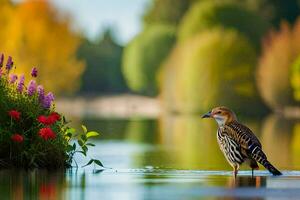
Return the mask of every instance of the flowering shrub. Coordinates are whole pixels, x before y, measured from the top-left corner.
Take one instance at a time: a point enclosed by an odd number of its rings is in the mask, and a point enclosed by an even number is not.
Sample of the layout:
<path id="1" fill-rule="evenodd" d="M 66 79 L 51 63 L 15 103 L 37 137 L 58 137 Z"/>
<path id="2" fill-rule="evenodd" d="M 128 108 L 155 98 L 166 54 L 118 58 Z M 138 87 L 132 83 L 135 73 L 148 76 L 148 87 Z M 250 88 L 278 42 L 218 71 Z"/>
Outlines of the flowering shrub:
<path id="1" fill-rule="evenodd" d="M 53 104 L 54 96 L 51 92 L 46 93 L 41 85 L 38 85 L 34 79 L 38 76 L 38 72 L 36 68 L 32 68 L 31 75 L 32 78 L 26 86 L 24 74 L 19 76 L 13 73 L 14 69 L 13 59 L 9 56 L 4 67 L 4 57 L 2 53 L 0 57 L 0 148 L 0 168 L 14 167 L 23 168 L 53 168 L 70 167 L 75 153 L 81 153 L 86 156 L 88 150 L 87 146 L 93 146 L 93 144 L 87 142 L 89 138 L 99 135 L 95 132 L 88 132 L 84 126 L 84 133 L 80 135 L 75 133 L 74 129 L 67 127 L 67 123 L 65 118 L 55 111 Z M 101 162 L 92 158 L 88 164 L 94 163 L 102 166 Z M 68 142 L 75 141 L 72 145 Z"/>

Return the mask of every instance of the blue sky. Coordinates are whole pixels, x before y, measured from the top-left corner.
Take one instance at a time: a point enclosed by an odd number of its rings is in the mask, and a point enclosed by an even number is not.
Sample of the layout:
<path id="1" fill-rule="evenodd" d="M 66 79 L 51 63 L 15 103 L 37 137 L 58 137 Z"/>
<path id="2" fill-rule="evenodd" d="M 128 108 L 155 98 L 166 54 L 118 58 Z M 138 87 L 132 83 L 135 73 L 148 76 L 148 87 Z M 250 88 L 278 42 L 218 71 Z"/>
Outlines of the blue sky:
<path id="1" fill-rule="evenodd" d="M 51 0 L 52 3 L 63 11 L 67 11 L 74 19 L 74 21 L 78 27 L 92 39 L 107 26 L 113 26 L 116 31 L 116 36 L 119 43 L 125 44 L 131 39 L 140 31 L 141 27 L 141 17 L 145 9 L 151 1 L 149 0 Z"/>

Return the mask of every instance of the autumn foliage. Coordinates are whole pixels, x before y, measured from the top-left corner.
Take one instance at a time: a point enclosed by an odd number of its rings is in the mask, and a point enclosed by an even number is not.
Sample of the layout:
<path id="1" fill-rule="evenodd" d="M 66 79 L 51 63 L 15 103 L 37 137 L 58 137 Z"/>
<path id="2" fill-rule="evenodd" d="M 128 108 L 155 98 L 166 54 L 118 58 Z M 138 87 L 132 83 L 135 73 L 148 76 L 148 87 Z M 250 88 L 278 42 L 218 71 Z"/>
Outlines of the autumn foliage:
<path id="1" fill-rule="evenodd" d="M 38 81 L 48 90 L 55 92 L 56 94 L 64 92 L 72 92 L 78 88 L 80 76 L 84 69 L 84 63 L 76 58 L 76 53 L 80 43 L 80 37 L 71 31 L 69 18 L 60 14 L 50 5 L 48 1 L 23 1 L 15 5 L 11 3 L 5 3 L 0 9 L 1 14 L 0 18 L 1 26 L 1 34 L 0 32 L 1 42 L 0 47 L 1 51 L 12 56 L 17 63 L 22 62 L 22 66 L 17 69 L 18 74 L 28 74 L 33 66 L 38 66 L 40 74 Z"/>
<path id="2" fill-rule="evenodd" d="M 291 67 L 298 64 L 294 62 L 300 54 L 300 19 L 295 23 L 294 27 L 292 27 L 286 23 L 282 23 L 279 32 L 273 32 L 265 39 L 263 47 L 263 52 L 259 62 L 257 73 L 257 82 L 259 89 L 260 93 L 266 104 L 270 107 L 274 109 L 278 109 L 282 108 L 287 105 L 291 106 L 296 104 L 294 93 L 292 85 L 297 88 L 298 81 L 297 66 L 296 66 L 294 72 Z"/>

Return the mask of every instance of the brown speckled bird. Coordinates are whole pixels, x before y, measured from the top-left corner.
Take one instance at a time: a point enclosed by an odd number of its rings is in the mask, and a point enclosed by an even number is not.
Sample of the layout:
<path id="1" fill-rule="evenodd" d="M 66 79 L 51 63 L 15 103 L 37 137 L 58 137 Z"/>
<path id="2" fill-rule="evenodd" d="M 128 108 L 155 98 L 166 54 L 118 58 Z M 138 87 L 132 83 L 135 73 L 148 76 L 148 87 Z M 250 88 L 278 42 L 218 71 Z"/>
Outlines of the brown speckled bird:
<path id="1" fill-rule="evenodd" d="M 233 173 L 234 177 L 236 177 L 239 167 L 243 162 L 247 161 L 252 169 L 252 177 L 253 175 L 253 170 L 258 168 L 257 162 L 264 166 L 267 169 L 274 175 L 281 175 L 281 172 L 279 171 L 268 161 L 266 156 L 262 149 L 262 145 L 258 139 L 249 128 L 242 124 L 238 122 L 235 114 L 229 109 L 225 107 L 216 107 L 211 111 L 202 116 L 202 118 L 214 118 L 218 125 L 217 138 L 220 148 L 228 162 L 233 168 Z"/>

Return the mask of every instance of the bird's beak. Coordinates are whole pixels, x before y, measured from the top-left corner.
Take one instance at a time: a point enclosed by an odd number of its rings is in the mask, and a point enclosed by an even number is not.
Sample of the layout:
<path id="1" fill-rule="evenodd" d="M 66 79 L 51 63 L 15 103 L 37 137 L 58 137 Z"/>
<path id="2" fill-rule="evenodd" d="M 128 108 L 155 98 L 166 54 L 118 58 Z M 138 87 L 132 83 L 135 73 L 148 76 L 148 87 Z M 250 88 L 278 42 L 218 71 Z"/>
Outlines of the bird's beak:
<path id="1" fill-rule="evenodd" d="M 211 112 L 210 110 L 209 112 L 203 115 L 202 114 L 202 118 L 211 118 L 212 117 Z"/>

